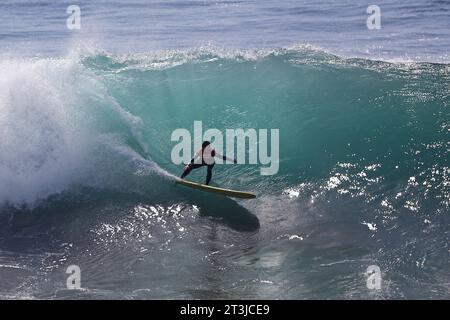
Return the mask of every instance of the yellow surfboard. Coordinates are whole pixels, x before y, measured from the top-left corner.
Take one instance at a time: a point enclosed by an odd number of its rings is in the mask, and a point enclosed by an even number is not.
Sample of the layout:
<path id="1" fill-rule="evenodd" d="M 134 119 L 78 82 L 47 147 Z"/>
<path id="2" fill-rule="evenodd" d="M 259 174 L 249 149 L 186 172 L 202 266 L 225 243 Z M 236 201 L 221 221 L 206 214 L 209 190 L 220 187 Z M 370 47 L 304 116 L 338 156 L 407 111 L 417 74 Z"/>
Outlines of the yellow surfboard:
<path id="1" fill-rule="evenodd" d="M 200 190 L 219 194 L 231 197 L 247 199 L 251 199 L 256 198 L 256 195 L 252 193 L 239 191 L 228 189 L 215 187 L 202 184 L 189 181 L 180 179 L 179 178 L 176 182 L 176 183 L 189 187 Z"/>

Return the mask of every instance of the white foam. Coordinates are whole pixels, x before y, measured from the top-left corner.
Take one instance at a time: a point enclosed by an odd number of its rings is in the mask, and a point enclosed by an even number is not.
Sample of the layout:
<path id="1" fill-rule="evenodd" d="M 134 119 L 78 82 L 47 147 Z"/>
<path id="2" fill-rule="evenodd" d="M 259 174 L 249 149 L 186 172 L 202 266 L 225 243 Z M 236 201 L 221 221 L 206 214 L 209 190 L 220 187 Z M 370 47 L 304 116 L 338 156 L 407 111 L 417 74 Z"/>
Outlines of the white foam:
<path id="1" fill-rule="evenodd" d="M 7 203 L 18 206 L 26 205 L 31 206 L 50 195 L 59 193 L 76 184 L 87 183 L 101 160 L 92 157 L 92 153 L 98 149 L 98 143 L 102 143 L 96 128 L 105 113 L 112 114 L 129 128 L 130 133 L 144 151 L 148 152 L 141 133 L 142 120 L 122 108 L 113 98 L 109 97 L 100 83 L 79 64 L 77 56 L 69 59 L 7 59 L 0 62 L 0 136 L 0 205 Z M 130 148 L 116 145 L 114 150 L 134 161 L 138 167 L 145 167 L 147 173 L 151 170 L 169 178 L 171 176 L 149 159 L 144 158 Z"/>
<path id="2" fill-rule="evenodd" d="M 42 60 L 8 60 L 0 62 L 0 71 L 2 75 L 0 81 L 0 203 L 8 202 L 14 204 L 31 203 L 63 189 L 81 173 L 80 164 L 85 154 L 86 145 L 82 131 L 72 125 L 78 121 L 76 112 L 67 112 L 73 101 L 70 89 L 73 84 L 73 79 L 71 75 L 75 66 L 72 61 L 64 60 L 40 59 Z"/>

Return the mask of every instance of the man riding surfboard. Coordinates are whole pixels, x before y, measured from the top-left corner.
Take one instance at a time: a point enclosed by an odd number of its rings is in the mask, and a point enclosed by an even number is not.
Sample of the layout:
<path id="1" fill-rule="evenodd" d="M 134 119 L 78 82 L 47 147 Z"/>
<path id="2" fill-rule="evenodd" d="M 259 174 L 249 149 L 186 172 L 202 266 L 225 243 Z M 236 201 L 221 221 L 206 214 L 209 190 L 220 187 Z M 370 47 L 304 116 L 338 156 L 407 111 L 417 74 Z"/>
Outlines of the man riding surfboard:
<path id="1" fill-rule="evenodd" d="M 221 158 L 225 161 L 231 161 L 236 164 L 238 162 L 234 159 L 231 159 L 216 152 L 212 147 L 210 141 L 204 141 L 202 144 L 202 148 L 196 152 L 196 153 L 189 163 L 184 168 L 184 170 L 180 178 L 183 179 L 194 169 L 199 168 L 203 166 L 207 166 L 207 173 L 206 180 L 205 184 L 208 185 L 211 179 L 212 175 L 212 170 L 215 164 L 214 158 L 217 157 Z"/>

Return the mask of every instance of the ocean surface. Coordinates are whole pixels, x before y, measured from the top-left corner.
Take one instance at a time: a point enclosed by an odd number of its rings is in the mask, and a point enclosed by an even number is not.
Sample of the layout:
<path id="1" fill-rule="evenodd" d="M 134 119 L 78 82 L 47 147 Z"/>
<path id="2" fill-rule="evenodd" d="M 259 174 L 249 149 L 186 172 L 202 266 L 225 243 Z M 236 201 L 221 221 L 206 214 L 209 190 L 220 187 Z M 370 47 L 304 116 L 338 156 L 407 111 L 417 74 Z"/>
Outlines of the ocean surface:
<path id="1" fill-rule="evenodd" d="M 381 30 L 369 30 L 366 25 L 368 1 L 76 1 L 0 1 L 0 299 L 359 299 L 450 299 L 450 160 L 450 1 L 376 1 L 381 10 Z M 181 174 L 182 166 L 171 163 L 171 133 L 178 128 L 192 129 L 194 121 L 202 121 L 204 128 L 231 129 L 237 128 L 280 129 L 280 171 L 274 176 L 260 176 L 260 165 L 215 165 L 212 185 L 256 192 L 255 200 L 238 200 L 196 191 L 174 184 L 173 177 Z M 81 30 L 66 28 L 67 6 L 74 4 L 81 7 Z M 81 290 L 68 290 L 66 284 L 68 266 L 77 264 L 81 271 Z M 381 290 L 367 287 L 367 267 L 377 265 L 381 272 Z M 203 182 L 206 172 L 197 169 L 188 179 Z"/>

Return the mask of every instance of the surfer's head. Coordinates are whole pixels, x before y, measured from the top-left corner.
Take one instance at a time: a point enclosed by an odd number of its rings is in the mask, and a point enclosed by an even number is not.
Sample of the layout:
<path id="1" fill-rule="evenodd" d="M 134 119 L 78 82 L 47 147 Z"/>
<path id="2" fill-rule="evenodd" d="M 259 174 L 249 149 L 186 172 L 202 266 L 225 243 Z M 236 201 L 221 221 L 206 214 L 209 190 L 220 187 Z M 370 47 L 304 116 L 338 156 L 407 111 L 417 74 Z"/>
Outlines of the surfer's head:
<path id="1" fill-rule="evenodd" d="M 202 149 L 204 149 L 211 144 L 209 141 L 204 141 L 202 144 Z"/>

